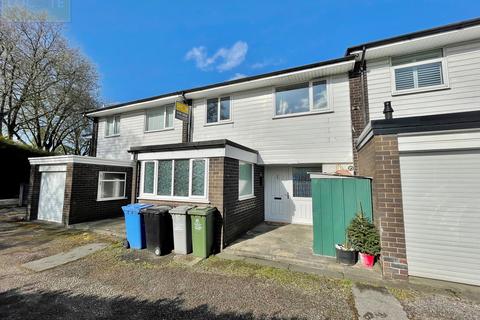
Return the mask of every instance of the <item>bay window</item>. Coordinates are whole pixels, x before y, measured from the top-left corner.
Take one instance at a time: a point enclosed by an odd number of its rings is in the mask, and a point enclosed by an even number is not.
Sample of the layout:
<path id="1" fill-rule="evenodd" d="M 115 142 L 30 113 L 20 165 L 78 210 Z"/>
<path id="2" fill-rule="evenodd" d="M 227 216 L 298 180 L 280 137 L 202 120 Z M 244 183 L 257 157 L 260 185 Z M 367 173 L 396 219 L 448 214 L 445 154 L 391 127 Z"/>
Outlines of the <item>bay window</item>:
<path id="1" fill-rule="evenodd" d="M 253 164 L 241 161 L 239 163 L 239 199 L 250 198 L 248 197 L 253 197 L 254 193 L 254 185 L 253 187 L 254 179 L 254 171 Z"/>
<path id="2" fill-rule="evenodd" d="M 207 159 L 176 159 L 170 160 L 146 161 L 142 162 L 142 183 L 141 194 L 149 197 L 169 199 L 207 198 Z"/>
<path id="3" fill-rule="evenodd" d="M 327 91 L 327 80 L 315 80 L 313 81 L 279 87 L 275 88 L 275 116 L 283 116 L 295 114 L 305 114 L 329 110 L 328 96 Z"/>

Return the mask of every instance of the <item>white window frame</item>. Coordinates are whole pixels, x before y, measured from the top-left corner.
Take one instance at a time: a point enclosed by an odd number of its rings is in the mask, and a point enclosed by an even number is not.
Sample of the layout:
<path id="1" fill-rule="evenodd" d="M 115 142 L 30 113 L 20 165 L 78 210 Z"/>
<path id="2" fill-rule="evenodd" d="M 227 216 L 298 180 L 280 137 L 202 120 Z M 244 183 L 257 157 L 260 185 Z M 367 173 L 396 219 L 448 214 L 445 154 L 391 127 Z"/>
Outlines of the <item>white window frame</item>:
<path id="1" fill-rule="evenodd" d="M 172 125 L 173 126 L 169 127 L 166 126 L 167 122 L 167 107 L 172 106 L 172 105 L 164 105 L 162 106 L 153 108 L 145 110 L 144 115 L 144 133 L 160 132 L 163 131 L 174 130 L 175 111 L 175 107 L 173 106 L 173 114 Z M 148 113 L 155 110 L 159 110 L 162 109 L 163 107 L 164 121 L 164 128 L 160 129 L 158 129 L 148 130 L 148 124 L 147 126 L 148 120 Z"/>
<path id="2" fill-rule="evenodd" d="M 127 199 L 126 194 L 127 177 L 126 179 L 127 173 L 125 172 L 118 172 L 104 171 L 100 171 L 98 175 L 97 196 L 97 201 L 109 201 L 116 200 Z M 101 179 L 102 175 L 106 173 L 117 174 L 123 174 L 124 178 L 123 179 L 124 185 L 123 196 L 118 197 L 104 198 L 101 197 L 102 192 L 102 182 L 117 181 L 119 180 L 115 180 Z"/>
<path id="3" fill-rule="evenodd" d="M 424 60 L 393 66 L 393 57 L 390 57 L 389 62 L 390 63 L 391 91 L 392 96 L 404 95 L 408 94 L 441 90 L 448 89 L 450 88 L 448 74 L 448 66 L 447 61 L 445 57 L 445 52 L 443 48 L 441 49 L 442 57 Z M 441 62 L 442 68 L 442 72 L 443 84 L 439 85 L 417 88 L 401 90 L 396 90 L 395 74 L 395 70 L 400 69 L 434 63 L 436 62 Z"/>
<path id="4" fill-rule="evenodd" d="M 141 162 L 141 166 L 140 187 L 139 198 L 144 199 L 154 200 L 177 201 L 193 201 L 197 202 L 208 203 L 208 196 L 209 158 L 191 158 L 189 159 L 170 159 L 150 160 L 146 160 Z M 188 183 L 189 195 L 187 196 L 173 196 L 174 188 L 174 175 L 175 161 L 177 160 L 189 160 L 189 179 Z M 158 190 L 158 161 L 164 161 L 172 161 L 171 186 L 170 196 L 160 195 L 157 194 Z M 205 161 L 204 184 L 204 196 L 192 195 L 192 169 L 194 160 L 201 160 Z M 144 193 L 144 180 L 145 164 L 149 162 L 154 162 L 154 180 L 153 193 Z"/>
<path id="5" fill-rule="evenodd" d="M 244 161 L 239 161 L 239 167 L 241 163 L 242 164 L 247 164 L 251 165 L 252 169 L 252 193 L 247 195 L 240 195 L 240 186 L 238 189 L 238 200 L 243 200 L 248 199 L 255 198 L 255 179 L 254 181 L 255 173 L 255 167 L 253 163 Z M 238 179 L 239 180 L 240 178 L 240 174 L 239 172 Z"/>
<path id="6" fill-rule="evenodd" d="M 204 126 L 211 126 L 223 124 L 229 124 L 233 123 L 233 102 L 234 100 L 232 95 L 221 95 L 223 96 L 206 98 L 205 101 L 205 109 Z M 221 104 L 220 105 L 222 97 L 223 98 L 227 98 L 228 97 L 230 101 L 230 118 L 226 120 L 220 120 Z M 208 100 L 213 100 L 211 99 L 216 99 L 217 101 L 217 121 L 215 122 L 208 122 Z"/>
<path id="7" fill-rule="evenodd" d="M 292 83 L 279 85 L 272 88 L 273 102 L 273 119 L 277 119 L 311 115 L 327 113 L 330 113 L 334 111 L 333 104 L 333 97 L 331 81 L 331 77 L 322 77 L 320 78 L 316 78 L 309 81 L 303 81 Z M 299 84 L 308 83 L 309 87 L 309 111 L 305 112 L 294 113 L 282 115 L 276 115 L 276 90 L 279 88 Z M 327 107 L 322 109 L 318 110 L 313 109 L 313 83 L 320 81 L 325 81 L 326 86 L 327 98 Z"/>
<path id="8" fill-rule="evenodd" d="M 110 116 L 105 119 L 105 137 L 115 137 L 120 136 L 120 130 L 121 116 L 119 115 L 112 115 L 114 116 Z M 108 121 L 109 119 L 113 119 L 114 123 L 114 132 L 111 134 L 108 133 Z"/>

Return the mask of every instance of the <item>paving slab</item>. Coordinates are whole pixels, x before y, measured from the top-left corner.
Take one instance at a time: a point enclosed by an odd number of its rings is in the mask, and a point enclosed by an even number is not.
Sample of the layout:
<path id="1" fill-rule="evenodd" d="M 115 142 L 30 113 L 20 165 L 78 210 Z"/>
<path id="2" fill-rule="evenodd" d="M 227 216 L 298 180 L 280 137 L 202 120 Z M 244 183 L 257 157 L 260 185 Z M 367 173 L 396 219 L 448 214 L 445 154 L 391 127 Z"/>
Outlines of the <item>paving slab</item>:
<path id="1" fill-rule="evenodd" d="M 21 265 L 26 268 L 36 272 L 40 272 L 49 269 L 80 259 L 104 248 L 109 245 L 105 243 L 93 243 L 78 247 L 77 247 L 69 251 L 58 254 L 33 261 Z"/>
<path id="2" fill-rule="evenodd" d="M 102 235 L 113 236 L 121 239 L 125 239 L 125 225 L 123 217 L 117 217 L 115 218 L 105 219 L 94 221 L 78 223 L 78 224 L 69 225 L 69 228 L 88 231 L 94 232 Z"/>
<path id="3" fill-rule="evenodd" d="M 390 320 L 408 320 L 406 313 L 403 309 L 399 301 L 389 293 L 387 289 L 383 287 L 376 287 L 360 284 L 353 285 L 352 291 L 354 298 L 356 308 L 360 319 L 371 320 L 377 319 Z"/>

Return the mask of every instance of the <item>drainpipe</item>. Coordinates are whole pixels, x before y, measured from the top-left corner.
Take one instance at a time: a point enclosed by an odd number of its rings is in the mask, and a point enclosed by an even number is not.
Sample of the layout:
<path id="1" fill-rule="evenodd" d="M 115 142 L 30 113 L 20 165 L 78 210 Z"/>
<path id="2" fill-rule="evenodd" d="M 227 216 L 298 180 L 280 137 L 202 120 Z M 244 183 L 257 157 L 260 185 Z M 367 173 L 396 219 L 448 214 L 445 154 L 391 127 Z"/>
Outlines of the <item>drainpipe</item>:
<path id="1" fill-rule="evenodd" d="M 365 95 L 365 91 L 364 74 L 366 71 L 366 65 L 365 58 L 366 48 L 367 47 L 363 46 L 362 51 L 362 55 L 360 65 L 360 70 L 361 86 L 362 104 L 364 120 L 364 127 L 368 122 L 368 115 L 366 110 Z"/>

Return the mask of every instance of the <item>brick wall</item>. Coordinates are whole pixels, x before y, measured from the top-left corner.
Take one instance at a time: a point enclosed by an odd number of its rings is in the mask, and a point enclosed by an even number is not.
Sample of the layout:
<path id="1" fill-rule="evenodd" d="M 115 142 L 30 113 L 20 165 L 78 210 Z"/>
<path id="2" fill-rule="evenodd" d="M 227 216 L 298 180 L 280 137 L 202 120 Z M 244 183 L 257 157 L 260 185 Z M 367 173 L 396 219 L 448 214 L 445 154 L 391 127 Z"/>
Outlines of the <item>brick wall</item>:
<path id="1" fill-rule="evenodd" d="M 39 202 L 40 188 L 41 173 L 39 171 L 39 166 L 35 165 L 32 165 L 30 171 L 29 190 L 28 195 L 27 216 L 27 220 L 33 220 L 37 219 Z"/>
<path id="2" fill-rule="evenodd" d="M 361 66 L 359 61 L 355 65 L 354 70 L 349 73 L 349 80 L 350 98 L 351 110 L 352 132 L 352 145 L 355 171 L 358 171 L 358 151 L 356 147 L 356 141 L 362 132 L 369 120 L 368 96 L 367 79 L 366 72 L 363 76 L 363 80 L 362 82 Z M 362 89 L 362 84 L 363 86 L 363 92 Z"/>
<path id="3" fill-rule="evenodd" d="M 400 168 L 397 135 L 376 135 L 358 151 L 358 169 L 359 174 L 373 177 L 372 185 L 373 201 L 373 211 L 374 221 L 380 231 L 381 244 L 382 248 L 380 260 L 382 267 L 384 278 L 391 279 L 407 279 L 408 275 L 408 266 L 406 256 L 405 238 L 400 173 Z"/>
<path id="4" fill-rule="evenodd" d="M 227 245 L 238 238 L 238 237 L 264 220 L 264 196 L 263 179 L 264 171 L 262 166 L 254 165 L 254 193 L 255 197 L 248 199 L 238 200 L 239 194 L 239 161 L 235 159 L 225 158 L 224 193 L 224 227 L 224 243 Z"/>
<path id="5" fill-rule="evenodd" d="M 67 165 L 67 176 L 65 194 L 64 214 L 65 224 L 72 224 L 86 221 L 90 221 L 113 217 L 122 215 L 121 206 L 130 203 L 132 174 L 132 167 L 109 166 L 88 164 L 75 163 Z M 127 172 L 125 199 L 117 200 L 97 201 L 98 185 L 99 171 L 118 172 Z"/>

